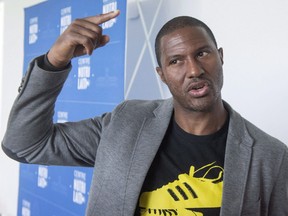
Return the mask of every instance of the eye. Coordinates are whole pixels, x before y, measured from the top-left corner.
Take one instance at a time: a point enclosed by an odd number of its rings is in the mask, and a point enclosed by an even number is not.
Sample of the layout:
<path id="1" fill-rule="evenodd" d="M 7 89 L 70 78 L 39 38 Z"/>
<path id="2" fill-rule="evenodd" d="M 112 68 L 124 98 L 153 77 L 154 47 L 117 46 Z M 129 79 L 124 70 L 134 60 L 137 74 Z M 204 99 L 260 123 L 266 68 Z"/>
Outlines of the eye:
<path id="1" fill-rule="evenodd" d="M 208 55 L 210 53 L 206 51 L 200 51 L 197 55 L 198 58 L 202 58 Z"/>
<path id="2" fill-rule="evenodd" d="M 178 59 L 174 59 L 169 61 L 169 65 L 174 65 L 178 63 Z"/>
<path id="3" fill-rule="evenodd" d="M 172 58 L 169 62 L 169 65 L 174 65 L 179 64 L 180 60 L 179 58 L 175 59 L 177 58 L 173 59 Z"/>

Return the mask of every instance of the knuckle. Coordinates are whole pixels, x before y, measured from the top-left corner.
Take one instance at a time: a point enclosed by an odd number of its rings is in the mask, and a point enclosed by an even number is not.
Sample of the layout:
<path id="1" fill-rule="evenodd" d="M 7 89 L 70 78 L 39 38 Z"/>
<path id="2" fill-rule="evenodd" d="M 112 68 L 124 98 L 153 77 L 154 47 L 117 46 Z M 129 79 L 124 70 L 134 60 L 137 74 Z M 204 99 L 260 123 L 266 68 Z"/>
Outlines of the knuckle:
<path id="1" fill-rule="evenodd" d="M 74 24 L 72 23 L 77 23 L 81 22 L 82 19 L 78 18 L 77 18 L 71 23 Z"/>
<path id="2" fill-rule="evenodd" d="M 84 44 L 88 44 L 92 41 L 87 37 L 83 37 L 82 42 Z"/>

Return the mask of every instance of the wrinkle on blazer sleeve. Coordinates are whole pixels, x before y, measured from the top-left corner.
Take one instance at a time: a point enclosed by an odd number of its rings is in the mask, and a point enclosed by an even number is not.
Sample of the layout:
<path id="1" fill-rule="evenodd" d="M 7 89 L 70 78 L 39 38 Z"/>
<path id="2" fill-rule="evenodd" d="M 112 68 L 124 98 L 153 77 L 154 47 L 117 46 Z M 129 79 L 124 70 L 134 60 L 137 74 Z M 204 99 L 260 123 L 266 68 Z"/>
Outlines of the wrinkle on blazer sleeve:
<path id="1" fill-rule="evenodd" d="M 87 166 L 93 166 L 98 145 L 100 141 L 102 126 L 102 122 L 107 124 L 111 117 L 111 113 L 107 113 L 102 116 L 84 120 L 79 122 L 74 122 L 53 124 L 53 119 L 55 102 L 71 69 L 71 65 L 63 71 L 47 71 L 42 69 L 39 65 L 43 60 L 44 56 L 40 56 L 31 62 L 21 85 L 21 89 L 17 97 L 11 110 L 5 135 L 2 142 L 2 148 L 7 155 L 16 160 L 26 163 L 34 163 L 52 165 Z"/>

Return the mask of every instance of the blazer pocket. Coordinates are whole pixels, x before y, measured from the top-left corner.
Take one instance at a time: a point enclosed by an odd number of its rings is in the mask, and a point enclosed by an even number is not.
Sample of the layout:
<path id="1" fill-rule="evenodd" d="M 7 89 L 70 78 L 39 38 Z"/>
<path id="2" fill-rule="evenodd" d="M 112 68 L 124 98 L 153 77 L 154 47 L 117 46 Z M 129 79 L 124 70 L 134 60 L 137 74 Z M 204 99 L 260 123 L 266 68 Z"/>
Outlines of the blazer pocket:
<path id="1" fill-rule="evenodd" d="M 245 205 L 243 206 L 241 216 L 261 216 L 261 198 L 259 198 L 256 202 L 252 202 L 252 201 L 248 203 L 249 202 L 245 202 Z"/>

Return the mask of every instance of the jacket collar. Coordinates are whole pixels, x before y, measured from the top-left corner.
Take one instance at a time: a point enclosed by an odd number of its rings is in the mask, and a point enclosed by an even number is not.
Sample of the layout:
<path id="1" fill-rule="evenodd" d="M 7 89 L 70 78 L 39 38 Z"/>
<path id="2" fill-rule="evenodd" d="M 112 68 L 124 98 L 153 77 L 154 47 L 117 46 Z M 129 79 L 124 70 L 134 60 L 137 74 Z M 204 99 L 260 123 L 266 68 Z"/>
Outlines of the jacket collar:
<path id="1" fill-rule="evenodd" d="M 241 211 L 243 203 L 245 189 L 248 176 L 249 168 L 252 154 L 253 140 L 249 134 L 247 130 L 245 125 L 245 121 L 237 112 L 232 109 L 228 103 L 224 102 L 225 107 L 229 113 L 230 116 L 228 133 L 226 145 L 225 159 L 224 166 L 224 183 L 222 204 L 221 211 L 221 215 L 241 215 Z"/>
<path id="2" fill-rule="evenodd" d="M 152 163 L 163 139 L 170 122 L 172 116 L 173 110 L 173 101 L 174 100 L 170 99 L 165 100 L 154 110 L 153 115 L 146 118 L 143 120 L 141 131 L 139 132 L 137 142 L 133 154 L 127 179 L 126 193 L 124 203 L 124 209 L 125 215 L 133 215 L 135 210 L 135 206 L 137 205 L 138 197 L 141 191 L 143 182 Z"/>

